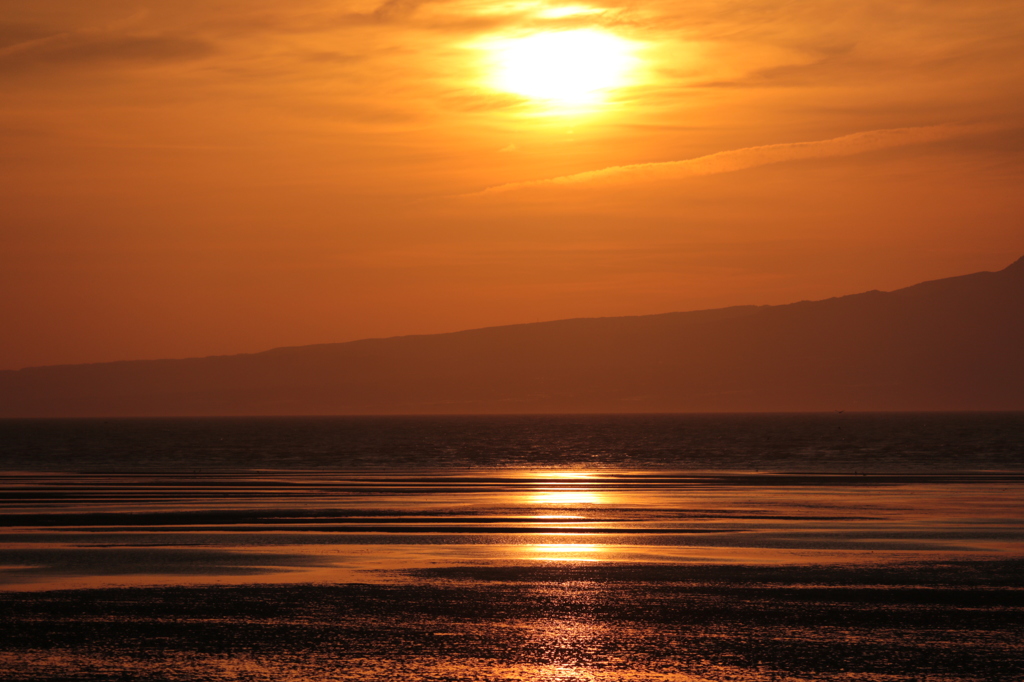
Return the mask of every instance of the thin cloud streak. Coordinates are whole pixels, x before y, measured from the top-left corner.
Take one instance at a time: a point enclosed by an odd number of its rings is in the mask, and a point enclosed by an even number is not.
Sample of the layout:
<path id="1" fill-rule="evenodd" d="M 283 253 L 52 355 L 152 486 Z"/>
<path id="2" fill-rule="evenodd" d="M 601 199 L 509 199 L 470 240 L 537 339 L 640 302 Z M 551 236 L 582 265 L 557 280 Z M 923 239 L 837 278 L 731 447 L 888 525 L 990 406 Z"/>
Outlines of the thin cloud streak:
<path id="1" fill-rule="evenodd" d="M 725 151 L 686 160 L 615 166 L 566 176 L 498 185 L 464 196 L 480 196 L 533 188 L 600 183 L 627 183 L 676 179 L 732 172 L 769 164 L 808 159 L 847 156 L 895 147 L 934 142 L 981 131 L 982 127 L 975 125 L 937 125 L 932 126 L 874 130 L 856 133 L 827 140 L 767 145 Z"/>

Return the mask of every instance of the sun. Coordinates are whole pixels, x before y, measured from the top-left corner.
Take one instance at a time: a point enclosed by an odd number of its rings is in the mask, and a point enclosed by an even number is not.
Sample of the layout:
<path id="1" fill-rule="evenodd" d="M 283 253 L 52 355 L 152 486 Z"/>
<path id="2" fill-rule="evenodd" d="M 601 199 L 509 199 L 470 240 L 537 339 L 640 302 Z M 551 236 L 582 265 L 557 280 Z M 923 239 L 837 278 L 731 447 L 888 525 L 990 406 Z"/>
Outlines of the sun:
<path id="1" fill-rule="evenodd" d="M 550 104 L 568 106 L 593 104 L 604 100 L 612 90 L 626 85 L 636 60 L 632 43 L 613 34 L 592 29 L 580 29 L 563 31 L 538 33 L 526 37 L 497 41 L 491 45 L 496 61 L 493 85 L 498 89 Z"/>

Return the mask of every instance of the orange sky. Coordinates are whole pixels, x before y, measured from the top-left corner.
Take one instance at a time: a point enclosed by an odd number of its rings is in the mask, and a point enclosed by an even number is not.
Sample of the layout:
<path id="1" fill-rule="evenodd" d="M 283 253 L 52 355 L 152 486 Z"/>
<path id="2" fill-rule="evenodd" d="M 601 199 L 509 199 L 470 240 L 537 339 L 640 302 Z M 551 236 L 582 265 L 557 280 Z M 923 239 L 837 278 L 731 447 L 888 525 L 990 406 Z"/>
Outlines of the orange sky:
<path id="1" fill-rule="evenodd" d="M 248 352 L 275 347 L 583 316 L 628 315 L 834 296 L 1004 266 L 1024 253 L 1024 4 L 1017 0 L 754 1 L 526 2 L 436 1 L 200 0 L 0 0 L 0 367 Z M 531 36 L 572 33 L 618 39 L 628 54 L 618 76 L 574 103 L 536 96 L 526 71 L 526 94 L 508 91 L 503 49 Z M 543 57 L 536 79 L 558 72 L 557 58 Z M 609 66 L 588 58 L 599 84 Z"/>

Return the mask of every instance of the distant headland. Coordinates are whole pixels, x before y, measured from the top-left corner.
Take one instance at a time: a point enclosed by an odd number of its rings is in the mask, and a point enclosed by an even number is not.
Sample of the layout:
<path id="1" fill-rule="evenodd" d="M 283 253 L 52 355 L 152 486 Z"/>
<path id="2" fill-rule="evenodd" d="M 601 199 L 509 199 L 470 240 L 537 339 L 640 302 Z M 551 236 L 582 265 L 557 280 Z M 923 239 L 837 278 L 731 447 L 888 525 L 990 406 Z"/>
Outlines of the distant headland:
<path id="1" fill-rule="evenodd" d="M 1003 270 L 930 281 L 891 292 L 875 291 L 829 299 L 773 306 L 750 306 L 633 317 L 573 319 L 435 334 L 283 348 L 252 354 L 173 360 L 139 361 L 42 367 L 0 372 L 0 417 L 116 417 L 143 416 L 554 413 L 1007 410 L 1024 410 L 1024 257 Z"/>

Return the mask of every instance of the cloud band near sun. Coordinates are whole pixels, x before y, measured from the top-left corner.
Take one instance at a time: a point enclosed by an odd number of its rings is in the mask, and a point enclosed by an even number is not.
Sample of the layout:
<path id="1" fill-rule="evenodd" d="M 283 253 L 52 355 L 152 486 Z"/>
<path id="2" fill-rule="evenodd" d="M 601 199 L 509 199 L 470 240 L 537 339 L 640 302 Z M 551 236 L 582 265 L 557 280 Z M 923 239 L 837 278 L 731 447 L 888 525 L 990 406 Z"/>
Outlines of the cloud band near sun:
<path id="1" fill-rule="evenodd" d="M 581 185 L 596 183 L 630 183 L 643 181 L 666 180 L 725 173 L 786 161 L 854 155 L 888 148 L 939 141 L 980 131 L 980 127 L 971 125 L 937 125 L 922 127 L 885 129 L 861 132 L 826 140 L 768 145 L 725 151 L 685 160 L 616 166 L 565 176 L 499 185 L 476 192 L 473 196 L 487 195 L 534 188 Z"/>

